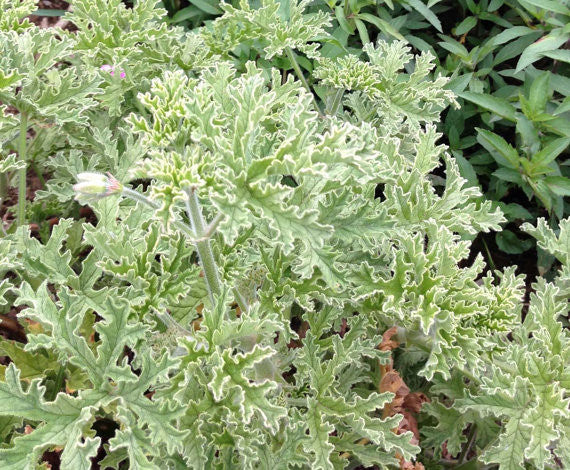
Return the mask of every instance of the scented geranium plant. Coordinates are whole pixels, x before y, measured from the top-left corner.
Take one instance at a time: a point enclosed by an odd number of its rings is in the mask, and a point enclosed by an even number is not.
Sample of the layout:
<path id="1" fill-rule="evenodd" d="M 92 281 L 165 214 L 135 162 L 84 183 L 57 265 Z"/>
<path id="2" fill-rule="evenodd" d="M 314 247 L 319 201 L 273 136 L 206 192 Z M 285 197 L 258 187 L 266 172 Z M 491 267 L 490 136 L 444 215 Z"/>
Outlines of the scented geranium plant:
<path id="1" fill-rule="evenodd" d="M 95 211 L 92 224 L 61 218 L 44 245 L 23 225 L 0 240 L 0 307 L 16 306 L 28 342 L 0 341 L 0 352 L 11 360 L 0 369 L 0 462 L 4 470 L 36 469 L 45 451 L 58 451 L 62 469 L 112 468 L 117 469 L 249 468 L 254 469 L 391 467 L 414 468 L 436 464 L 446 449 L 445 463 L 478 465 L 476 460 L 505 469 L 569 465 L 570 340 L 561 320 L 568 312 L 570 221 L 564 221 L 557 235 L 542 221 L 526 230 L 561 263 L 560 275 L 551 283 L 539 280 L 523 318 L 524 281 L 513 269 L 487 274 L 481 255 L 469 260 L 471 237 L 482 231 L 499 230 L 504 217 L 462 178 L 434 128 L 440 110 L 454 101 L 441 78 L 431 79 L 432 59 L 428 54 L 413 57 L 403 43 L 368 45 L 369 64 L 354 58 L 320 61 L 316 76 L 335 99 L 323 115 L 304 83 L 263 63 L 234 64 L 228 50 L 214 61 L 206 32 L 187 37 L 186 52 L 197 58 L 195 68 L 167 59 L 183 52 L 168 41 L 169 30 L 157 23 L 148 40 L 163 47 L 154 53 L 133 33 L 124 37 L 108 25 L 124 14 L 141 23 L 153 9 L 126 10 L 116 1 L 100 1 L 74 9 L 80 29 L 72 60 L 87 63 L 96 70 L 101 96 L 121 96 L 115 104 L 103 98 L 86 117 L 94 123 L 94 146 L 79 145 L 56 156 L 56 175 L 44 194 L 66 202 L 72 194 Z M 402 406 L 402 388 L 386 386 L 387 378 L 397 376 L 397 366 L 405 380 L 430 398 L 419 419 L 420 433 L 409 424 L 416 421 Z M 155 58 L 148 82 L 132 63 L 139 52 Z M 285 41 L 287 48 L 319 55 L 303 36 L 298 42 Z M 228 7 L 228 15 L 247 23 L 256 14 L 243 6 L 244 14 Z M 100 131 L 105 112 L 121 131 Z M 129 60 L 111 60 L 104 50 L 110 46 Z M 106 5 L 119 16 L 96 22 Z M 111 423 L 114 433 L 102 436 L 99 423 Z M 140 91 L 128 80 L 139 73 Z"/>
<path id="2" fill-rule="evenodd" d="M 74 1 L 65 19 L 74 25 L 73 31 L 37 27 L 26 18 L 37 8 L 37 0 L 1 0 L 0 5 L 0 98 L 2 112 L 0 116 L 0 157 L 0 200 L 6 201 L 10 185 L 18 187 L 17 208 L 14 212 L 19 226 L 30 220 L 30 208 L 26 201 L 26 170 L 31 168 L 42 182 L 46 173 L 51 177 L 46 183 L 47 191 L 37 191 L 35 202 L 59 203 L 59 214 L 70 214 L 68 202 L 74 197 L 69 184 L 81 170 L 112 171 L 120 177 L 124 176 L 139 152 L 126 142 L 130 135 L 124 124 L 126 116 L 136 110 L 143 112 L 136 94 L 149 89 L 151 79 L 169 69 L 182 70 L 189 74 L 216 58 L 198 34 L 187 32 L 180 28 L 168 28 L 163 19 L 165 11 L 157 7 L 157 2 L 139 2 L 131 9 L 120 0 Z"/>

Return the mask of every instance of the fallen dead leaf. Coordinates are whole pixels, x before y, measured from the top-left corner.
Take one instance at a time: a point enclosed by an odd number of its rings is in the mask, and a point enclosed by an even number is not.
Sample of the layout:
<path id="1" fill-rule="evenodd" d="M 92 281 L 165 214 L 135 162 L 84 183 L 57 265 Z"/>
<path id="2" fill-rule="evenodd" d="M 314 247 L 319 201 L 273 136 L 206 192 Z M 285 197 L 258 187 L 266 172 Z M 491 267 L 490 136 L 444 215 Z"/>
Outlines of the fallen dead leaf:
<path id="1" fill-rule="evenodd" d="M 417 421 L 414 414 L 419 412 L 423 404 L 429 401 L 426 395 L 420 392 L 411 392 L 409 388 L 400 375 L 393 367 L 393 360 L 388 363 L 389 364 L 380 364 L 381 378 L 378 388 L 380 393 L 389 392 L 394 394 L 392 401 L 384 407 L 383 414 L 383 418 L 387 418 L 399 414 L 403 416 L 397 428 L 392 430 L 397 434 L 402 434 L 410 431 L 413 435 L 411 442 L 416 445 L 419 444 L 420 436 Z M 397 332 L 397 327 L 392 327 L 385 332 L 381 343 L 377 348 L 383 351 L 392 351 L 399 346 L 399 342 L 392 339 Z M 400 460 L 400 470 L 424 470 L 423 463 L 406 461 L 400 454 L 395 455 Z"/>

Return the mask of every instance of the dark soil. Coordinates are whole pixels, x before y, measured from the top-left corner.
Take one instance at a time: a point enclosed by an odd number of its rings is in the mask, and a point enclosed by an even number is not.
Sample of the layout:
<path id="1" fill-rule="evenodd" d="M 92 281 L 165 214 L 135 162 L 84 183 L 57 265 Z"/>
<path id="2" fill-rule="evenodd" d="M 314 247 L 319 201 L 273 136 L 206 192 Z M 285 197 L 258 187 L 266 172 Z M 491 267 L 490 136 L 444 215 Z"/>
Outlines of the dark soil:
<path id="1" fill-rule="evenodd" d="M 60 16 L 46 16 L 30 15 L 30 21 L 42 28 L 54 27 L 72 31 L 76 30 L 75 26 L 66 19 L 65 19 Z M 39 0 L 38 9 L 53 10 L 68 10 L 70 6 L 68 2 L 61 0 Z"/>
<path id="2" fill-rule="evenodd" d="M 0 203 L 0 218 L 5 228 L 14 220 L 15 216 L 16 207 L 18 200 L 18 191 L 17 187 L 10 187 L 8 190 L 8 194 L 5 200 Z M 28 169 L 27 175 L 26 196 L 26 201 L 34 201 L 36 191 L 43 189 L 40 178 L 36 175 L 32 169 Z"/>

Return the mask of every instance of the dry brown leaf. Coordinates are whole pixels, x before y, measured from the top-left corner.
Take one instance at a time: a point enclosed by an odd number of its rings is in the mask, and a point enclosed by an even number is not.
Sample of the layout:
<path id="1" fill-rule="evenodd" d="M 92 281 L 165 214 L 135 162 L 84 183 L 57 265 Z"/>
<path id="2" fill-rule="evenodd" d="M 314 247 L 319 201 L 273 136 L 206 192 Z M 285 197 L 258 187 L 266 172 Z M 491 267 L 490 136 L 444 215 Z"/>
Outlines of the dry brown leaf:
<path id="1" fill-rule="evenodd" d="M 391 339 L 397 332 L 397 327 L 395 326 L 387 330 L 382 336 L 382 341 L 378 348 L 383 351 L 390 351 L 398 347 L 400 343 Z"/>
<path id="2" fill-rule="evenodd" d="M 398 426 L 393 430 L 396 434 L 400 434 L 410 431 L 413 435 L 411 442 L 416 445 L 419 444 L 420 435 L 416 418 L 413 413 L 419 413 L 423 404 L 429 401 L 426 395 L 418 391 L 411 393 L 409 388 L 401 377 L 398 371 L 394 370 L 392 360 L 389 364 L 380 364 L 381 378 L 378 388 L 380 393 L 386 392 L 390 392 L 394 394 L 392 401 L 384 407 L 383 414 L 383 418 L 390 417 L 400 413 L 403 417 Z M 399 342 L 391 338 L 397 333 L 397 327 L 394 326 L 386 331 L 382 337 L 382 341 L 378 348 L 383 351 L 391 351 L 399 346 Z M 402 455 L 395 455 L 399 459 L 401 470 L 424 470 L 424 465 L 418 462 L 414 463 L 405 460 Z"/>

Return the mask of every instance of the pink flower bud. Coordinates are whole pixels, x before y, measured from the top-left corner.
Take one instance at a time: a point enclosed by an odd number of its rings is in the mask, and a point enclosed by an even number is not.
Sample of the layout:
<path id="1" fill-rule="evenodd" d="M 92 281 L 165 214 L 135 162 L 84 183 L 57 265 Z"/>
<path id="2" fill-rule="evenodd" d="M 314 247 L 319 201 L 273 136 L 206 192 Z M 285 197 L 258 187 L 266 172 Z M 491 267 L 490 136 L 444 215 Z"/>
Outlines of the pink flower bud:
<path id="1" fill-rule="evenodd" d="M 122 184 L 110 174 L 105 175 L 101 173 L 91 172 L 84 172 L 77 175 L 77 181 L 79 182 L 72 187 L 76 193 L 76 200 L 88 201 L 89 200 L 95 200 L 114 194 L 122 192 L 123 188 Z"/>

